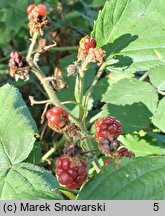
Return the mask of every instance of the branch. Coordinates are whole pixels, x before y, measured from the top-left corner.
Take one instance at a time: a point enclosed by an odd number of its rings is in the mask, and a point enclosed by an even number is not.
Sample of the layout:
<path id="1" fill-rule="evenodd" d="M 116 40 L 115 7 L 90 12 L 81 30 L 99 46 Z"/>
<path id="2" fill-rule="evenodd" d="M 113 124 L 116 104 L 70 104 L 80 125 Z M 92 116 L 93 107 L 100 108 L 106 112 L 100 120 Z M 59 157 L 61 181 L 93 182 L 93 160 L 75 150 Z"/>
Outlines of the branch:
<path id="1" fill-rule="evenodd" d="M 59 106 L 64 110 L 69 113 L 69 116 L 72 122 L 73 121 L 78 127 L 82 128 L 82 126 L 81 122 L 70 113 L 70 110 L 69 110 L 62 104 L 61 103 L 58 99 L 55 93 L 50 84 L 46 79 L 46 77 L 40 69 L 40 68 L 35 65 L 33 65 L 32 70 L 32 71 L 35 75 L 40 81 L 47 94 L 49 98 L 51 103 L 56 106 Z M 31 64 L 33 64 L 32 62 Z"/>
<path id="2" fill-rule="evenodd" d="M 29 99 L 32 106 L 35 104 L 49 104 L 50 102 L 50 100 L 48 100 L 36 101 L 33 96 L 29 96 Z"/>

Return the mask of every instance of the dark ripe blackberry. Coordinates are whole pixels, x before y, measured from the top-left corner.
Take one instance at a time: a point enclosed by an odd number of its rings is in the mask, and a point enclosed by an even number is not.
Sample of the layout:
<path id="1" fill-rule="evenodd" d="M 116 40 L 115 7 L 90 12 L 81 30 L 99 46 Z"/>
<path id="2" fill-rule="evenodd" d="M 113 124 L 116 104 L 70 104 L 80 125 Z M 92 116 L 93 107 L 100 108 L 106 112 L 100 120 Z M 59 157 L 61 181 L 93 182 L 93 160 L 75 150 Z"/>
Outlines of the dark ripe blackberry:
<path id="1" fill-rule="evenodd" d="M 81 153 L 81 148 L 79 148 L 76 144 L 72 142 L 68 142 L 65 147 L 63 151 L 64 154 L 72 157 Z"/>
<path id="2" fill-rule="evenodd" d="M 111 153 L 115 151 L 120 145 L 120 142 L 113 136 L 110 135 L 106 138 L 102 138 L 99 143 L 99 149 L 101 152 L 103 154 L 107 156 L 111 155 Z"/>

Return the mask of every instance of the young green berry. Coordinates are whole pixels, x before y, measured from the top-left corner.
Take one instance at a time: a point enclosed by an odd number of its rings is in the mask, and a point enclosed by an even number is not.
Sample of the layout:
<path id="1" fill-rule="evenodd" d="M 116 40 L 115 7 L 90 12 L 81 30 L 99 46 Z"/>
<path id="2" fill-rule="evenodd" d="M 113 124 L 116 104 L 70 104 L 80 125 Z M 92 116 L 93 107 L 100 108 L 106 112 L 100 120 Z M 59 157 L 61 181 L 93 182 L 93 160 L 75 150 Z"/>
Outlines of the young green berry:
<path id="1" fill-rule="evenodd" d="M 73 190 L 81 187 L 82 183 L 83 184 L 87 177 L 87 165 L 85 161 L 81 159 L 77 156 L 71 157 L 67 155 L 63 155 L 59 157 L 56 162 L 56 168 L 55 172 L 58 179 L 59 183 L 65 186 L 70 190 Z"/>
<path id="2" fill-rule="evenodd" d="M 86 51 L 87 52 L 88 52 L 90 48 L 95 48 L 96 46 L 96 40 L 94 38 L 87 36 L 86 36 L 82 38 L 79 43 L 81 49 Z"/>
<path id="3" fill-rule="evenodd" d="M 47 8 L 46 7 L 44 4 L 39 4 L 36 8 L 36 12 L 37 12 L 39 16 L 45 16 L 47 12 Z"/>
<path id="4" fill-rule="evenodd" d="M 102 138 L 106 138 L 111 135 L 112 136 L 116 137 L 116 138 L 120 135 L 122 131 L 121 130 L 121 126 L 120 122 L 113 117 L 112 116 L 109 116 L 101 118 L 95 122 L 95 129 L 96 131 L 95 136 L 97 141 L 99 142 Z"/>
<path id="5" fill-rule="evenodd" d="M 34 4 L 30 4 L 26 9 L 27 14 L 29 14 L 34 10 L 36 6 Z"/>

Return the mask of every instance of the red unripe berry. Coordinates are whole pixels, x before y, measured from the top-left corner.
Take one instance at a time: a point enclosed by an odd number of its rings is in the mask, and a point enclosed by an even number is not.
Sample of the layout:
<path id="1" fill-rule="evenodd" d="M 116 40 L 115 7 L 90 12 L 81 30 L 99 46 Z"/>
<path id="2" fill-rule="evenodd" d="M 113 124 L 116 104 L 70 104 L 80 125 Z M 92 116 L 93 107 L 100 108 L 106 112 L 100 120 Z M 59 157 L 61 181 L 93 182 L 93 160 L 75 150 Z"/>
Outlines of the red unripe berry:
<path id="1" fill-rule="evenodd" d="M 94 38 L 87 36 L 86 36 L 82 38 L 79 43 L 81 49 L 82 49 L 88 52 L 90 48 L 95 48 L 96 46 L 96 40 Z"/>
<path id="2" fill-rule="evenodd" d="M 73 184 L 67 185 L 67 189 L 71 190 L 75 190 L 73 189 L 77 188 L 77 184 L 75 183 L 71 183 Z"/>
<path id="3" fill-rule="evenodd" d="M 46 112 L 46 117 L 49 123 L 53 126 L 57 126 L 57 127 L 61 125 L 65 125 L 65 124 L 68 120 L 68 113 L 61 108 L 61 107 L 56 106 L 50 109 Z"/>
<path id="4" fill-rule="evenodd" d="M 47 8 L 46 7 L 44 4 L 39 4 L 36 8 L 36 12 L 37 12 L 39 16 L 45 16 L 47 12 Z"/>
<path id="5" fill-rule="evenodd" d="M 121 148 L 118 153 L 118 158 L 127 157 L 132 158 L 130 157 L 135 157 L 135 154 L 127 149 L 125 148 Z"/>
<path id="6" fill-rule="evenodd" d="M 60 107 L 56 107 L 58 106 L 54 107 L 51 109 L 52 113 L 56 114 L 57 115 L 61 115 L 63 113 L 63 109 Z"/>
<path id="7" fill-rule="evenodd" d="M 99 141 L 103 138 L 107 138 L 109 136 L 113 136 L 117 138 L 121 133 L 121 126 L 120 122 L 113 117 L 112 116 L 109 116 L 101 118 L 95 122 L 95 129 L 96 131 L 95 136 L 97 141 Z"/>
<path id="8" fill-rule="evenodd" d="M 71 183 L 73 183 L 73 179 L 71 175 L 70 175 L 66 172 L 62 172 L 60 176 L 59 177 L 58 181 L 63 185 L 73 184 Z"/>
<path id="9" fill-rule="evenodd" d="M 27 14 L 30 14 L 32 11 L 36 6 L 34 4 L 30 4 L 26 9 Z"/>
<path id="10" fill-rule="evenodd" d="M 82 183 L 83 184 L 87 177 L 87 163 L 78 157 L 77 156 L 71 157 L 67 155 L 63 155 L 57 159 L 56 164 L 56 170 L 55 170 L 59 183 L 65 186 L 70 190 L 72 190 L 81 187 Z"/>
<path id="11" fill-rule="evenodd" d="M 85 40 L 85 50 L 87 51 L 91 48 L 95 48 L 96 46 L 96 40 L 93 38 L 89 38 Z"/>
<path id="12" fill-rule="evenodd" d="M 50 121 L 51 125 L 55 125 L 58 126 L 59 125 L 61 121 L 59 116 L 57 116 L 51 115 L 49 119 L 49 123 Z"/>

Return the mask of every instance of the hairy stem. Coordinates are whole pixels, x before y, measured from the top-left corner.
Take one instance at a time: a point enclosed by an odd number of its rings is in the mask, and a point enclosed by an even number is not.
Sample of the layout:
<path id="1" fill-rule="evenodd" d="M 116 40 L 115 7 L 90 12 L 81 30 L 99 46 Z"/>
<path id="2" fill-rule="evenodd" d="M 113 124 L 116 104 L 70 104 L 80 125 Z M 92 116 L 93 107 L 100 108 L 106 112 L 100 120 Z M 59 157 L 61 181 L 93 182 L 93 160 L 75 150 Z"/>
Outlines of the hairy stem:
<path id="1" fill-rule="evenodd" d="M 78 75 L 79 81 L 79 119 L 81 120 L 84 114 L 83 100 L 84 92 L 84 81 L 85 73 L 87 69 L 87 67 L 89 63 L 85 61 L 83 61 L 81 67 L 79 67 L 79 71 Z"/>
<path id="2" fill-rule="evenodd" d="M 42 156 L 41 161 L 42 163 L 46 161 L 53 153 L 55 153 L 58 148 L 59 147 L 63 145 L 64 145 L 66 138 L 65 140 L 65 136 L 63 136 L 57 144 L 50 148 L 50 149 L 47 153 Z"/>
<path id="3" fill-rule="evenodd" d="M 29 63 L 29 61 L 30 59 L 35 45 L 38 37 L 38 32 L 34 32 L 33 37 L 32 37 L 30 46 L 28 51 L 27 56 L 26 58 Z"/>
<path id="4" fill-rule="evenodd" d="M 84 97 L 85 98 L 84 101 L 84 108 L 87 109 L 88 102 L 93 90 L 99 79 L 103 73 L 106 65 L 104 64 L 106 63 L 102 64 L 97 73 L 91 85 L 87 91 Z M 85 115 L 84 117 L 86 117 Z"/>
<path id="5" fill-rule="evenodd" d="M 83 96 L 84 82 L 84 75 L 82 76 L 80 76 L 79 85 L 79 89 L 80 87 L 79 92 L 80 92 L 79 97 L 79 119 L 81 119 L 83 115 L 84 111 L 82 104 L 83 102 Z"/>
<path id="6" fill-rule="evenodd" d="M 56 150 L 56 147 L 52 147 L 41 159 L 41 162 L 45 162 Z"/>

